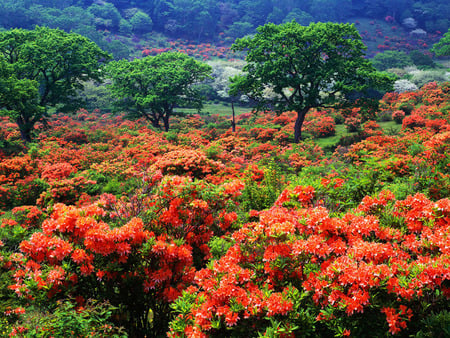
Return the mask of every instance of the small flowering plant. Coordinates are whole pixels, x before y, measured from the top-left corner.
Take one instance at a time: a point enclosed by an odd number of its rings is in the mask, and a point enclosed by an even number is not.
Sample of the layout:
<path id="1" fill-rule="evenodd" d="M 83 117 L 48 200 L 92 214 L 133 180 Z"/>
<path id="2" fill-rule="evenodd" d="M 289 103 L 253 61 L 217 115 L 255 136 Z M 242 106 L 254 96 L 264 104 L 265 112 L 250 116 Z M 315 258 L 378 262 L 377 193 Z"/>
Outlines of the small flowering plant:
<path id="1" fill-rule="evenodd" d="M 352 117 L 347 117 L 344 122 L 344 124 L 346 128 L 349 132 L 355 132 L 360 130 L 361 128 L 361 123 L 362 121 L 360 117 L 354 116 L 350 116 Z"/>
<path id="2" fill-rule="evenodd" d="M 402 124 L 402 122 L 405 117 L 405 112 L 402 110 L 397 110 L 392 113 L 392 119 L 398 124 Z"/>

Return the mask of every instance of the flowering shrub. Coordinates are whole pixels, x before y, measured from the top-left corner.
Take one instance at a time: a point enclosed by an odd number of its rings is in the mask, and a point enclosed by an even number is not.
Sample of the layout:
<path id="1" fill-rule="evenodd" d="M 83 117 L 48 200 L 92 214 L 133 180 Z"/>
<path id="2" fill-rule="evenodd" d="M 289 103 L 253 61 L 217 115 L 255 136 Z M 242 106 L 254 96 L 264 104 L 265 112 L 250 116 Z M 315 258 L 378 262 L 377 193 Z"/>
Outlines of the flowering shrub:
<path id="1" fill-rule="evenodd" d="M 361 129 L 361 118 L 357 117 L 349 117 L 345 119 L 344 124 L 346 128 L 349 132 L 355 132 Z"/>
<path id="2" fill-rule="evenodd" d="M 34 233 L 29 240 L 23 241 L 20 246 L 25 258 L 14 267 L 14 283 L 11 287 L 19 296 L 31 299 L 39 296 L 43 293 L 49 297 L 58 298 L 67 295 L 81 299 L 89 299 L 90 291 L 87 286 L 94 287 L 101 296 L 117 306 L 125 306 L 133 317 L 140 320 L 134 324 L 132 319 L 122 319 L 120 322 L 132 330 L 145 330 L 149 324 L 142 320 L 148 317 L 149 306 L 154 311 L 163 304 L 174 300 L 190 279 L 193 271 L 191 246 L 185 244 L 177 243 L 167 235 L 157 235 L 145 229 L 141 219 L 133 218 L 120 227 L 113 227 L 99 219 L 108 215 L 105 210 L 96 205 L 92 205 L 80 209 L 57 204 L 50 219 L 44 221 L 41 232 Z M 131 290 L 139 295 L 139 302 L 133 297 L 128 299 L 128 294 Z M 163 314 L 154 320 L 165 322 Z"/>
<path id="3" fill-rule="evenodd" d="M 308 333 L 315 336 L 346 335 L 360 335 L 370 331 L 375 335 L 393 334 L 420 327 L 419 322 L 410 320 L 425 313 L 421 302 L 440 290 L 433 311 L 443 311 L 450 294 L 442 279 L 449 280 L 450 264 L 446 258 L 447 253 L 445 235 L 450 215 L 450 200 L 444 199 L 433 203 L 420 194 L 395 203 L 393 194 L 386 190 L 376 198 L 365 198 L 360 207 L 361 215 L 348 213 L 339 218 L 331 217 L 325 208 L 308 206 L 314 195 L 314 189 L 302 187 L 290 193 L 285 193 L 276 206 L 259 214 L 259 222 L 249 223 L 233 234 L 233 244 L 224 256 L 196 274 L 194 286 L 187 289 L 183 295 L 173 306 L 178 315 L 172 322 L 169 336 L 215 336 L 225 332 L 238 334 L 291 335 Z M 403 225 L 399 228 L 382 217 L 393 205 L 395 209 L 396 221 Z M 280 206 L 296 200 L 301 202 L 298 208 L 288 208 Z"/>
<path id="4" fill-rule="evenodd" d="M 312 143 L 307 141 L 297 145 L 292 145 L 286 152 L 290 166 L 294 168 L 296 171 L 300 171 L 302 168 L 314 165 L 321 165 L 324 161 L 324 153 L 322 149 L 318 146 Z"/>
<path id="5" fill-rule="evenodd" d="M 174 174 L 180 175 L 186 173 L 193 177 L 201 178 L 209 174 L 213 174 L 218 171 L 221 165 L 220 163 L 208 159 L 204 153 L 196 150 L 175 150 L 165 154 L 157 161 L 153 164 L 153 168 L 162 170 L 163 173 Z"/>
<path id="6" fill-rule="evenodd" d="M 363 131 L 367 136 L 371 136 L 382 135 L 382 133 L 380 125 L 374 121 L 367 121 L 367 122 L 363 124 Z"/>
<path id="7" fill-rule="evenodd" d="M 422 127 L 424 127 L 426 123 L 424 117 L 423 117 L 419 115 L 414 115 L 414 114 L 404 118 L 402 122 L 402 128 L 406 129 L 407 128 L 412 129 Z"/>
<path id="8" fill-rule="evenodd" d="M 310 121 L 305 123 L 304 130 L 310 134 L 315 137 L 327 137 L 335 135 L 335 121 L 333 117 L 329 116 L 320 116 Z"/>
<path id="9" fill-rule="evenodd" d="M 403 118 L 404 120 L 405 115 L 404 111 L 400 110 L 397 110 L 392 113 L 392 119 L 398 124 L 402 124 Z"/>
<path id="10" fill-rule="evenodd" d="M 195 266 L 203 266 L 210 253 L 207 244 L 214 235 L 219 236 L 229 231 L 237 219 L 234 200 L 240 195 L 244 185 L 238 180 L 230 181 L 216 188 L 203 183 L 197 184 L 188 177 L 170 176 L 163 177 L 161 171 L 143 176 L 143 184 L 131 197 L 118 199 L 113 195 L 105 194 L 95 203 L 78 207 L 56 204 L 52 207 L 53 213 L 42 224 L 39 231 L 35 232 L 19 245 L 24 259 L 13 265 L 14 284 L 9 287 L 18 295 L 27 299 L 46 296 L 57 299 L 69 295 L 78 299 L 90 299 L 90 288 L 95 287 L 97 293 L 114 305 L 125 307 L 132 317 L 119 319 L 118 323 L 135 333 L 162 330 L 166 327 L 169 316 L 168 304 L 174 301 L 192 281 Z M 151 310 L 156 315 L 150 323 L 147 319 Z M 139 295 L 139 301 L 128 295 L 131 291 Z M 39 215 L 38 210 L 32 209 L 34 214 Z"/>

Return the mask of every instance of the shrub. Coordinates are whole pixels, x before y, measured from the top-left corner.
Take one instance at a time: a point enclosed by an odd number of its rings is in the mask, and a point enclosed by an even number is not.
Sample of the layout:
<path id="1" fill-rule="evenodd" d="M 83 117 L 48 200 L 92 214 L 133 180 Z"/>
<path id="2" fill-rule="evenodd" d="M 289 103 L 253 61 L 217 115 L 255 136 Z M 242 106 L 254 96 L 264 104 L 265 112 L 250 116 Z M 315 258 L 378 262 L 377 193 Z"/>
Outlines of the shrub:
<path id="1" fill-rule="evenodd" d="M 429 55 L 423 53 L 417 50 L 413 50 L 415 51 L 410 52 L 409 56 L 414 64 L 417 66 L 423 66 L 432 68 L 436 66 L 432 59 Z"/>
<path id="2" fill-rule="evenodd" d="M 241 198 L 241 206 L 245 211 L 254 210 L 263 210 L 271 207 L 283 189 L 285 184 L 283 178 L 279 172 L 280 168 L 272 163 L 264 170 L 261 170 L 254 167 L 248 169 L 245 181 L 245 187 L 242 192 Z"/>
<path id="3" fill-rule="evenodd" d="M 108 303 L 99 303 L 89 299 L 83 307 L 76 306 L 76 303 L 72 301 L 58 301 L 55 308 L 53 308 L 51 313 L 32 311 L 19 316 L 20 321 L 16 324 L 11 333 L 12 336 L 27 337 L 45 337 L 44 332 L 52 333 L 48 336 L 59 337 L 97 337 L 101 338 L 114 337 L 118 338 L 127 336 L 123 328 L 118 327 L 113 324 L 112 318 L 117 308 L 112 306 Z"/>
<path id="4" fill-rule="evenodd" d="M 361 118 L 357 117 L 349 117 L 345 119 L 344 124 L 346 128 L 349 132 L 356 132 L 360 130 L 361 128 Z"/>
<path id="5" fill-rule="evenodd" d="M 443 71 L 427 70 L 428 71 L 424 71 L 416 72 L 413 76 L 411 80 L 414 84 L 416 84 L 419 88 L 428 83 L 432 82 L 441 83 L 447 81 L 448 81 L 448 77 L 446 75 Z"/>
<path id="6" fill-rule="evenodd" d="M 392 119 L 398 124 L 402 124 L 402 122 L 405 117 L 405 112 L 401 110 L 397 110 L 392 113 Z"/>
<path id="7" fill-rule="evenodd" d="M 426 123 L 425 119 L 422 116 L 418 115 L 412 115 L 405 117 L 402 122 L 402 128 L 405 129 L 412 129 L 420 127 L 424 127 Z"/>
<path id="8" fill-rule="evenodd" d="M 394 91 L 398 93 L 409 92 L 414 91 L 418 89 L 417 85 L 410 81 L 405 79 L 401 79 L 394 82 Z"/>
<path id="9" fill-rule="evenodd" d="M 405 113 L 406 114 L 410 114 L 415 107 L 413 103 L 409 102 L 404 102 L 400 104 L 399 109 L 404 111 Z"/>
<path id="10" fill-rule="evenodd" d="M 387 110 L 382 110 L 377 113 L 377 121 L 382 122 L 391 121 L 392 119 L 392 112 Z"/>
<path id="11" fill-rule="evenodd" d="M 313 337 L 350 336 L 361 337 L 367 335 L 382 337 L 392 334 L 406 336 L 419 331 L 434 333 L 442 327 L 438 319 L 448 324 L 448 291 L 443 281 L 449 269 L 446 259 L 446 219 L 450 214 L 450 201 L 446 198 L 433 203 L 420 193 L 397 202 L 391 191 L 381 191 L 378 195 L 364 197 L 354 212 L 333 216 L 322 206 L 314 207 L 315 189 L 309 186 L 299 186 L 283 191 L 273 208 L 259 213 L 259 221 L 245 224 L 232 235 L 233 244 L 221 258 L 195 274 L 195 285 L 187 290 L 173 305 L 176 315 L 170 326 L 169 337 L 242 336 L 289 337 L 298 336 Z M 424 328 L 422 318 L 428 323 Z M 433 297 L 432 305 L 428 300 Z"/>
<path id="12" fill-rule="evenodd" d="M 339 140 L 338 145 L 345 147 L 361 141 L 365 139 L 367 136 L 365 133 L 359 132 L 357 134 L 342 136 Z"/>
<path id="13" fill-rule="evenodd" d="M 363 124 L 363 132 L 369 136 L 374 136 L 383 134 L 382 133 L 382 131 L 380 125 L 374 121 L 367 121 L 367 122 Z"/>
<path id="14" fill-rule="evenodd" d="M 133 32 L 138 33 L 144 33 L 152 31 L 153 23 L 151 18 L 145 13 L 141 11 L 138 11 L 137 13 L 133 15 L 133 17 L 129 20 L 132 27 Z"/>
<path id="15" fill-rule="evenodd" d="M 410 57 L 405 53 L 401 51 L 387 51 L 380 53 L 376 54 L 372 60 L 373 66 L 378 70 L 382 71 L 391 68 L 402 68 L 412 64 Z"/>
<path id="16" fill-rule="evenodd" d="M 335 121 L 333 117 L 329 116 L 319 116 L 305 123 L 304 130 L 309 133 L 314 137 L 320 138 L 321 137 L 327 137 L 335 135 Z"/>
<path id="17" fill-rule="evenodd" d="M 336 125 L 339 125 L 344 123 L 345 119 L 341 112 L 337 112 L 334 116 L 334 120 Z"/>
<path id="18" fill-rule="evenodd" d="M 165 174 L 170 174 L 181 175 L 186 174 L 198 178 L 202 178 L 209 174 L 213 174 L 219 170 L 223 165 L 220 163 L 209 159 L 204 152 L 196 150 L 174 150 L 166 153 L 155 162 L 152 167 L 156 170 L 160 170 Z"/>

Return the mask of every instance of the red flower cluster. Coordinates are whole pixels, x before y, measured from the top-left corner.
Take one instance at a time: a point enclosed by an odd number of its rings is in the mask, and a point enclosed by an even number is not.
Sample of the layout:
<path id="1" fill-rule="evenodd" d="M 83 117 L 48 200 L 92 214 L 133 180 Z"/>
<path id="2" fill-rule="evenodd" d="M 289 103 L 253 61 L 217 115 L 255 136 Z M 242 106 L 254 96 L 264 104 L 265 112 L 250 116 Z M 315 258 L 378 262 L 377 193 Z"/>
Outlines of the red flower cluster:
<path id="1" fill-rule="evenodd" d="M 347 213 L 342 218 L 330 217 L 326 208 L 303 205 L 303 209 L 289 209 L 280 207 L 281 203 L 297 197 L 302 201 L 310 201 L 314 192 L 306 187 L 298 187 L 290 191 L 283 192 L 276 204 L 280 205 L 260 213 L 260 222 L 246 224 L 232 235 L 236 242 L 229 251 L 209 268 L 199 271 L 196 276 L 197 287 L 189 289 L 191 302 L 195 294 L 192 312 L 179 316 L 175 321 L 184 327 L 184 334 L 196 331 L 212 334 L 220 327 L 219 321 L 222 317 L 226 326 L 245 325 L 247 319 L 260 322 L 265 316 L 281 315 L 289 325 L 296 326 L 292 315 L 299 300 L 298 290 L 287 285 L 297 285 L 312 294 L 312 300 L 319 309 L 329 309 L 351 316 L 357 313 L 364 314 L 368 306 L 377 307 L 386 315 L 390 333 L 396 333 L 405 328 L 413 313 L 405 304 L 432 294 L 436 288 L 443 288 L 443 282 L 450 279 L 450 264 L 446 234 L 450 229 L 450 201 L 446 198 L 433 203 L 422 195 L 411 196 L 404 200 L 396 201 L 391 191 L 382 191 L 377 198 L 366 196 L 358 209 L 364 216 Z M 406 223 L 406 228 L 401 231 L 386 224 L 381 227 L 379 217 L 394 205 L 398 219 Z M 377 299 L 382 294 L 400 307 L 398 313 L 391 308 L 380 306 Z M 173 329 L 171 336 L 178 336 Z"/>

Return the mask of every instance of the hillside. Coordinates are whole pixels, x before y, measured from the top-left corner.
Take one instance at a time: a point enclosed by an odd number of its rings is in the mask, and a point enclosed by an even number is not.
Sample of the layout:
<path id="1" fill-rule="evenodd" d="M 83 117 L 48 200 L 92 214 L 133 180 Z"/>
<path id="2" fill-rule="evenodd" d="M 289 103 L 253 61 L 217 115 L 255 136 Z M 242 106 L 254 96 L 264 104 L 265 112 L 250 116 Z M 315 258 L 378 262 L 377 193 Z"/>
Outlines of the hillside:
<path id="1" fill-rule="evenodd" d="M 236 38 L 253 33 L 258 26 L 271 22 L 277 24 L 295 19 L 299 24 L 306 25 L 315 21 L 355 22 L 369 47 L 369 56 L 374 55 L 376 51 L 381 51 L 392 48 L 408 51 L 415 49 L 425 50 L 449 29 L 450 6 L 447 1 L 438 0 L 428 1 L 391 1 L 379 0 L 367 2 L 357 2 L 330 0 L 319 0 L 298 2 L 262 0 L 246 1 L 178 0 L 124 1 L 58 1 L 22 0 L 18 1 L 2 0 L 0 4 L 0 27 L 7 29 L 18 27 L 30 29 L 37 25 L 77 32 L 92 39 L 103 49 L 113 53 L 116 59 L 132 56 L 139 56 L 144 48 L 168 48 L 171 40 L 183 39 L 189 44 L 196 44 L 208 43 L 218 47 L 229 46 Z"/>

